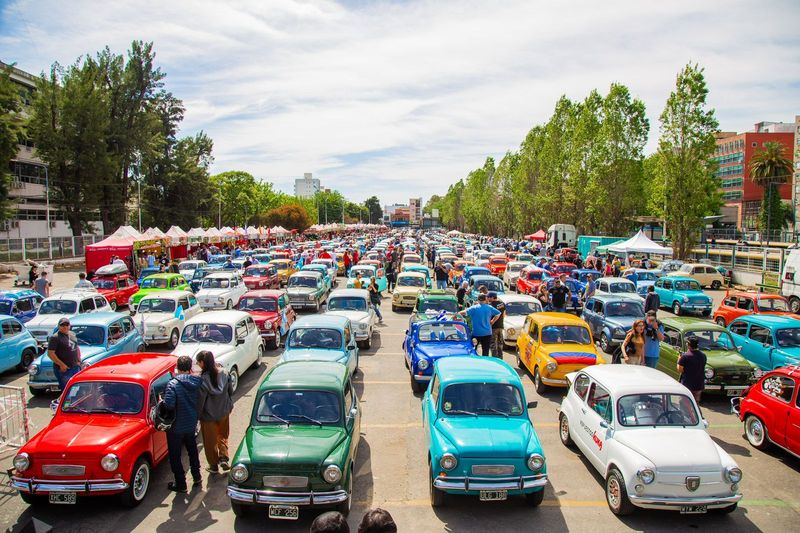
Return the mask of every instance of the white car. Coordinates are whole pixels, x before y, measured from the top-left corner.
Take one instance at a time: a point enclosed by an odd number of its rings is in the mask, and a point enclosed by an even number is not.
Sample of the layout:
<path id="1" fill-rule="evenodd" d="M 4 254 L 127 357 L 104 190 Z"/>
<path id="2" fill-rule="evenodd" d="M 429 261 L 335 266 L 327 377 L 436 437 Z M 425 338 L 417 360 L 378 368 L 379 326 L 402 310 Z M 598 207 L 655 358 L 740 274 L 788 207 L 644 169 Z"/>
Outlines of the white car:
<path id="1" fill-rule="evenodd" d="M 638 298 L 635 284 L 631 281 L 625 278 L 619 277 L 603 277 L 596 280 L 596 289 L 595 294 L 600 295 L 602 294 Z"/>
<path id="2" fill-rule="evenodd" d="M 256 324 L 248 313 L 236 310 L 203 312 L 185 323 L 178 345 L 171 353 L 176 356 L 188 355 L 194 362 L 196 353 L 202 350 L 211 351 L 217 363 L 223 366 L 230 376 L 234 391 L 238 386 L 239 378 L 247 369 L 257 366 L 263 353 L 263 344 Z"/>
<path id="3" fill-rule="evenodd" d="M 241 297 L 247 292 L 247 288 L 244 283 L 240 271 L 226 271 L 213 273 L 203 278 L 200 290 L 198 291 L 196 295 L 201 307 L 205 310 L 226 309 L 231 309 L 237 305 Z"/>
<path id="4" fill-rule="evenodd" d="M 377 323 L 377 317 L 373 308 L 370 304 L 369 291 L 365 289 L 341 289 L 332 291 L 328 297 L 325 315 L 338 315 L 347 317 L 351 322 L 358 346 L 368 350 L 371 346 L 371 340 L 375 324 Z"/>
<path id="5" fill-rule="evenodd" d="M 503 340 L 506 345 L 516 346 L 517 340 L 526 319 L 529 314 L 543 311 L 541 303 L 537 298 L 527 295 L 508 293 L 498 295 L 498 299 L 504 303 L 505 307 L 505 315 L 503 318 L 503 327 L 504 331 Z"/>
<path id="6" fill-rule="evenodd" d="M 576 445 L 605 480 L 606 497 L 610 510 L 617 515 L 630 514 L 636 507 L 675 510 L 685 514 L 704 513 L 711 509 L 729 512 L 734 511 L 741 496 L 739 489 L 742 473 L 735 461 L 711 439 L 697 404 L 689 390 L 666 374 L 646 366 L 622 365 L 596 365 L 567 375 L 570 386 L 561 406 L 559 420 L 559 435 L 564 446 Z"/>
<path id="7" fill-rule="evenodd" d="M 135 318 L 136 327 L 147 345 L 166 343 L 169 349 L 174 349 L 178 342 L 186 320 L 190 319 L 202 312 L 196 297 L 188 291 L 159 291 L 146 296 L 140 301 Z"/>
<path id="8" fill-rule="evenodd" d="M 62 318 L 71 318 L 85 313 L 102 312 L 113 312 L 106 298 L 93 289 L 72 289 L 56 293 L 43 300 L 35 316 L 29 321 L 25 325 L 36 340 L 40 348 L 46 348 L 49 338 L 56 330 L 58 321 Z"/>
<path id="9" fill-rule="evenodd" d="M 516 289 L 517 280 L 523 268 L 529 265 L 530 263 L 522 261 L 510 261 L 507 265 L 506 269 L 502 275 L 502 279 L 504 283 L 512 292 L 517 290 Z"/>
<path id="10" fill-rule="evenodd" d="M 206 267 L 207 265 L 206 261 L 200 260 L 189 260 L 185 261 L 182 261 L 178 266 L 179 273 L 188 281 L 191 281 L 194 275 L 195 270 Z"/>

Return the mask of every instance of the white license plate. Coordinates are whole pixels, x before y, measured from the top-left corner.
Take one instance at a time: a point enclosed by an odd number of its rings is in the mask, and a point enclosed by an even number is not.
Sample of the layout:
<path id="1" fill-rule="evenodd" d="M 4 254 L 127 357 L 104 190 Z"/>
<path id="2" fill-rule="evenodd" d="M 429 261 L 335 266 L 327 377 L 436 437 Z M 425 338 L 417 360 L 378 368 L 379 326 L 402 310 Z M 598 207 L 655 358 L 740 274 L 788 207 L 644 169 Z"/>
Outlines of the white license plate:
<path id="1" fill-rule="evenodd" d="M 683 506 L 679 509 L 681 514 L 702 514 L 707 513 L 707 506 L 703 505 L 699 505 L 695 506 Z"/>
<path id="2" fill-rule="evenodd" d="M 49 495 L 49 503 L 54 504 L 76 504 L 76 493 L 72 492 L 50 492 Z"/>
<path id="3" fill-rule="evenodd" d="M 299 517 L 299 506 L 279 505 L 270 505 L 269 507 L 268 514 L 269 518 L 287 520 L 297 520 Z"/>
<path id="4" fill-rule="evenodd" d="M 479 494 L 480 501 L 501 501 L 507 499 L 507 490 L 491 491 L 485 491 L 481 490 Z"/>
<path id="5" fill-rule="evenodd" d="M 732 397 L 737 397 L 741 396 L 743 392 L 742 390 L 734 389 L 727 389 L 726 392 L 727 396 Z"/>

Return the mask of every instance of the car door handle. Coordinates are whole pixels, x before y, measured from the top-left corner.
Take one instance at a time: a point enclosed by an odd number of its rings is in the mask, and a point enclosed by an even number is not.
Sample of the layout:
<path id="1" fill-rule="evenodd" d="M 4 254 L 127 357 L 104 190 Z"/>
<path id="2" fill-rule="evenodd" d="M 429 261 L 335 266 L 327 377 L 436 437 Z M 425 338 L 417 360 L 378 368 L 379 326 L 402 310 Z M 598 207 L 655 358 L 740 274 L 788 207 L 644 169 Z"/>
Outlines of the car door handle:
<path id="1" fill-rule="evenodd" d="M 586 414 L 586 412 L 587 412 L 585 408 L 581 408 L 581 412 L 584 414 Z"/>

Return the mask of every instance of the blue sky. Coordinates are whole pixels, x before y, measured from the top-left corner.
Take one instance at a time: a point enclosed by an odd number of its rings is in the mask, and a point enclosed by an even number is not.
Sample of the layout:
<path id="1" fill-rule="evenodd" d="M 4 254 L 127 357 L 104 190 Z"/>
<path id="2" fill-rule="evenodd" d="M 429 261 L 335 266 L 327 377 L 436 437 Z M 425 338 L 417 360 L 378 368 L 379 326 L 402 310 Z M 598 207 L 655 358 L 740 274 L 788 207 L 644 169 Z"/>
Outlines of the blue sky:
<path id="1" fill-rule="evenodd" d="M 652 127 L 648 151 L 656 148 L 659 116 L 679 69 L 691 60 L 705 66 L 711 102 L 724 131 L 745 131 L 761 120 L 794 121 L 800 78 L 800 1 L 575 1 L 570 2 L 442 0 L 417 1 L 183 0 L 160 1 L 2 0 L 0 6 L 0 59 L 36 74 L 54 62 L 71 63 L 80 55 L 108 47 L 122 53 L 134 38 L 154 42 L 159 66 L 167 73 L 167 88 L 183 99 L 187 109 L 182 134 L 204 130 L 215 140 L 215 172 L 243 169 L 291 193 L 294 178 L 308 172 L 357 202 L 375 193 L 384 203 L 403 202 L 412 197 L 441 193 L 485 160 L 517 148 L 531 126 L 546 121 L 561 94 L 580 100 L 595 87 L 604 93 L 612 82 L 624 83 L 645 102 Z"/>

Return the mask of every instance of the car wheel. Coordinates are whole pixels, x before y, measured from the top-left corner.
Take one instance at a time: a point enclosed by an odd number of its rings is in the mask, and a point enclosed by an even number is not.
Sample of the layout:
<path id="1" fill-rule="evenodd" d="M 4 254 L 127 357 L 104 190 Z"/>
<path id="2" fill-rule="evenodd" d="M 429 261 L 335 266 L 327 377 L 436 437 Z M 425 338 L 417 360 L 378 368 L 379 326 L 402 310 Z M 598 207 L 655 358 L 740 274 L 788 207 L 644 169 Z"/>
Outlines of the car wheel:
<path id="1" fill-rule="evenodd" d="M 137 348 L 137 352 L 144 352 L 145 350 L 145 346 L 144 344 L 140 344 Z"/>
<path id="2" fill-rule="evenodd" d="M 347 494 L 347 499 L 337 505 L 336 510 L 346 517 L 348 516 L 351 509 L 352 503 L 352 496 L 353 480 L 354 474 L 352 468 L 349 468 L 349 472 L 347 484 L 345 490 Z"/>
<path id="3" fill-rule="evenodd" d="M 109 304 L 110 308 L 112 312 L 116 312 L 117 310 L 117 302 L 114 300 L 112 300 Z"/>
<path id="4" fill-rule="evenodd" d="M 20 358 L 20 362 L 17 366 L 18 370 L 24 371 L 29 367 L 36 355 L 32 348 L 26 348 L 22 353 Z"/>
<path id="5" fill-rule="evenodd" d="M 564 446 L 568 447 L 572 447 L 574 443 L 570 435 L 569 427 L 569 423 L 566 414 L 561 413 L 559 417 L 559 436 L 561 441 Z"/>
<path id="6" fill-rule="evenodd" d="M 229 373 L 229 378 L 231 382 L 231 393 L 235 393 L 238 388 L 239 382 L 239 375 L 237 367 L 234 366 Z"/>
<path id="7" fill-rule="evenodd" d="M 261 363 L 261 357 L 262 359 L 264 353 L 264 349 L 263 344 L 259 344 L 258 348 L 257 349 L 257 356 L 255 360 L 250 366 L 250 368 L 254 369 L 259 367 Z"/>
<path id="8" fill-rule="evenodd" d="M 176 328 L 174 329 L 173 329 L 170 335 L 168 343 L 168 347 L 169 349 L 173 349 L 177 346 L 179 339 L 179 333 L 177 328 Z"/>
<path id="9" fill-rule="evenodd" d="M 140 457 L 136 462 L 133 468 L 130 483 L 128 489 L 120 495 L 120 502 L 126 507 L 134 507 L 140 504 L 146 495 L 151 477 L 151 472 L 150 465 L 144 457 Z"/>
<path id="10" fill-rule="evenodd" d="M 534 374 L 533 379 L 536 391 L 541 395 L 545 392 L 547 387 L 542 381 L 538 366 L 534 368 Z"/>
<path id="11" fill-rule="evenodd" d="M 620 516 L 629 514 L 633 512 L 634 508 L 627 495 L 624 479 L 621 474 L 616 468 L 612 468 L 606 480 L 606 496 L 608 505 L 613 514 Z"/>
<path id="12" fill-rule="evenodd" d="M 34 388 L 29 386 L 29 391 L 33 396 L 37 397 L 41 396 L 45 394 L 45 390 L 41 389 Z"/>
<path id="13" fill-rule="evenodd" d="M 228 300 L 226 304 L 226 310 L 228 310 L 232 309 L 233 305 L 231 300 Z"/>
<path id="14" fill-rule="evenodd" d="M 238 502 L 231 501 L 231 507 L 233 512 L 236 517 L 243 517 L 247 515 L 248 506 L 242 504 Z"/>
<path id="15" fill-rule="evenodd" d="M 19 492 L 21 499 L 27 504 L 32 506 L 44 504 L 46 500 L 44 497 L 23 492 Z"/>
<path id="16" fill-rule="evenodd" d="M 711 284 L 711 289 L 714 290 L 718 290 L 721 286 L 721 284 L 719 280 L 713 280 Z"/>
<path id="17" fill-rule="evenodd" d="M 726 327 L 725 319 L 722 317 L 717 317 L 715 321 L 717 325 L 718 325 L 724 328 L 725 327 Z"/>
<path id="18" fill-rule="evenodd" d="M 520 350 L 518 345 L 517 344 L 516 351 L 517 367 L 524 370 L 525 368 L 524 364 L 522 360 Z"/>
<path id="19" fill-rule="evenodd" d="M 364 349 L 369 350 L 371 347 L 371 341 L 372 331 L 369 331 L 368 334 L 367 338 L 364 342 Z"/>
<path id="20" fill-rule="evenodd" d="M 717 514 L 728 514 L 733 512 L 737 509 L 738 503 L 734 503 L 734 504 L 726 507 L 715 509 L 711 511 Z"/>
<path id="21" fill-rule="evenodd" d="M 444 506 L 445 501 L 445 493 L 434 487 L 434 478 L 431 464 L 429 459 L 429 491 L 430 501 L 431 507 L 436 508 Z"/>
<path id="22" fill-rule="evenodd" d="M 534 507 L 538 507 L 543 502 L 544 494 L 544 488 L 535 492 L 525 494 L 525 499 L 528 506 Z"/>
<path id="23" fill-rule="evenodd" d="M 680 316 L 681 312 L 681 307 L 679 303 L 678 302 L 674 302 L 672 307 L 672 311 L 676 316 Z"/>
<path id="24" fill-rule="evenodd" d="M 711 310 L 705 310 L 701 312 L 701 316 L 705 318 L 708 318 L 711 314 Z"/>
<path id="25" fill-rule="evenodd" d="M 768 435 L 767 429 L 762 420 L 754 415 L 747 415 L 744 422 L 745 435 L 749 443 L 755 448 L 763 450 L 769 446 Z"/>
<path id="26" fill-rule="evenodd" d="M 423 384 L 414 379 L 413 373 L 409 373 L 412 392 L 417 393 L 424 392 L 425 388 Z"/>
<path id="27" fill-rule="evenodd" d="M 269 349 L 276 350 L 279 348 L 280 344 L 280 333 L 279 331 L 275 331 L 275 335 L 273 340 L 270 343 L 268 347 Z"/>
<path id="28" fill-rule="evenodd" d="M 794 297 L 796 296 L 791 296 L 789 299 L 789 304 L 790 310 L 794 313 L 800 313 L 800 298 Z"/>
<path id="29" fill-rule="evenodd" d="M 611 354 L 612 352 L 609 339 L 606 333 L 602 333 L 601 335 L 600 342 L 600 346 L 603 351 L 607 354 Z"/>

